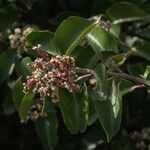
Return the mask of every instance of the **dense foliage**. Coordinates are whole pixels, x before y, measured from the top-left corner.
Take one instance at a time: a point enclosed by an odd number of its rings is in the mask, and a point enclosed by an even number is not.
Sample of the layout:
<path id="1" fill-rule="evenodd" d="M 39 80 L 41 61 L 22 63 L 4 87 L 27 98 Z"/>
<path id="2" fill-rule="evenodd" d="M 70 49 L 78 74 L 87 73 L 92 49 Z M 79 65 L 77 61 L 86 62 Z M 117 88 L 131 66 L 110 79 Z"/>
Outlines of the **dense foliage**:
<path id="1" fill-rule="evenodd" d="M 144 0 L 123 1 L 119 0 L 78 0 L 74 1 L 68 0 L 1 0 L 0 3 L 0 103 L 0 148 L 4 150 L 13 149 L 23 150 L 26 149 L 56 149 L 73 150 L 77 149 L 88 150 L 96 149 L 107 150 L 147 150 L 150 143 L 150 122 L 149 118 L 150 110 L 150 27 L 150 0 Z"/>

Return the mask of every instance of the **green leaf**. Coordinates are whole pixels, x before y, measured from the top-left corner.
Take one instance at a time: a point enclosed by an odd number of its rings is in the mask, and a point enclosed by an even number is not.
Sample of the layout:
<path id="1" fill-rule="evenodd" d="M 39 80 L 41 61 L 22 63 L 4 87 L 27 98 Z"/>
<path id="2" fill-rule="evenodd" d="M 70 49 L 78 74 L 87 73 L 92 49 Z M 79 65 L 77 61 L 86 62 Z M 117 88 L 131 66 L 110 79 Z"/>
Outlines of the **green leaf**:
<path id="1" fill-rule="evenodd" d="M 93 69 L 98 62 L 99 60 L 96 54 L 94 53 L 92 48 L 90 47 L 92 46 L 87 45 L 86 46 L 82 46 L 84 47 L 80 46 L 76 47 L 72 53 L 71 54 L 75 59 L 76 63 L 76 67 L 77 66 L 81 68 L 84 68 Z"/>
<path id="2" fill-rule="evenodd" d="M 149 61 L 150 61 L 150 43 L 145 41 L 140 41 L 142 42 L 138 41 L 135 46 L 137 53 L 137 54 L 146 59 Z"/>
<path id="3" fill-rule="evenodd" d="M 64 54 L 66 51 L 66 55 L 70 55 L 70 54 L 73 50 L 84 38 L 87 34 L 88 33 L 95 27 L 96 23 L 93 23 L 84 18 L 78 17 L 73 16 L 68 18 L 62 22 L 56 31 L 55 34 L 54 39 L 55 37 L 56 42 L 60 48 L 64 51 Z"/>
<path id="4" fill-rule="evenodd" d="M 16 83 L 12 91 L 12 95 L 13 101 L 17 110 L 19 111 L 19 108 L 21 103 L 24 96 L 23 89 L 23 84 L 21 76 L 16 82 Z"/>
<path id="5" fill-rule="evenodd" d="M 135 85 L 131 82 L 127 80 L 123 79 L 121 79 L 119 86 L 120 91 L 122 96 L 128 93 L 133 91 L 134 89 L 131 87 Z"/>
<path id="6" fill-rule="evenodd" d="M 100 121 L 105 132 L 107 136 L 107 140 L 110 141 L 118 131 L 120 127 L 121 122 L 122 108 L 122 100 L 121 93 L 119 89 L 119 83 L 117 86 L 115 82 L 111 80 L 107 80 L 106 75 L 106 70 L 104 66 L 103 65 L 96 67 L 96 73 L 97 73 L 99 77 L 97 77 L 97 84 L 96 88 L 89 90 L 89 97 L 93 99 L 94 105 Z M 110 87 L 110 81 L 112 81 L 112 85 Z"/>
<path id="7" fill-rule="evenodd" d="M 3 31 L 8 29 L 12 27 L 17 20 L 18 18 L 16 11 L 12 8 L 14 7 L 4 7 L 0 9 L 0 31 L 2 31 L 3 33 Z"/>
<path id="8" fill-rule="evenodd" d="M 90 97 L 90 98 L 95 99 L 103 98 L 101 99 L 106 100 L 107 100 L 107 87 L 108 89 L 107 84 L 106 71 L 106 67 L 102 64 L 100 64 L 96 66 L 95 71 L 95 75 L 97 82 L 96 80 L 97 84 L 96 82 L 96 87 L 92 89 L 89 91 Z M 92 98 L 91 96 L 92 94 Z"/>
<path id="9" fill-rule="evenodd" d="M 112 95 L 111 99 L 105 100 L 100 100 L 102 99 L 96 100 L 95 99 L 94 105 L 95 103 L 95 108 L 98 114 L 99 119 L 107 136 L 107 140 L 110 141 L 118 131 L 120 129 L 121 119 L 121 108 L 122 110 L 121 105 L 122 105 L 121 102 L 121 95 L 119 91 L 118 86 L 117 89 L 114 89 L 113 87 Z M 114 94 L 116 95 L 113 95 Z"/>
<path id="10" fill-rule="evenodd" d="M 129 58 L 136 53 L 134 52 L 136 51 L 130 51 L 129 49 L 129 51 L 122 53 L 118 54 L 120 53 L 116 54 L 115 52 L 109 51 L 103 51 L 102 54 L 102 60 L 103 64 L 109 64 L 110 62 L 111 61 L 112 61 L 119 65 L 119 66 L 124 64 L 128 59 Z"/>
<path id="11" fill-rule="evenodd" d="M 116 40 L 105 30 L 99 27 L 96 27 L 87 35 L 87 39 L 90 44 L 93 48 L 93 49 L 97 55 L 97 56 L 101 58 L 102 57 L 101 54 L 103 51 L 112 51 L 117 52 L 118 50 L 118 46 Z"/>
<path id="12" fill-rule="evenodd" d="M 31 70 L 27 67 L 27 63 L 32 63 L 32 61 L 30 57 L 25 57 L 25 59 L 24 57 L 20 63 L 20 60 L 18 59 L 16 59 L 15 64 L 15 69 L 19 77 L 20 76 L 24 76 L 25 77 L 31 74 Z"/>
<path id="13" fill-rule="evenodd" d="M 56 114 L 52 105 L 52 103 L 50 104 L 46 104 L 51 102 L 50 101 L 50 100 L 46 98 L 45 99 L 45 107 L 49 106 L 48 107 L 48 113 L 46 110 L 47 114 L 47 117 L 43 118 L 39 118 L 35 123 L 35 128 L 38 135 L 42 143 L 44 148 L 47 149 L 53 150 L 55 147 L 58 141 L 57 130 L 58 126 L 58 122 Z"/>
<path id="14" fill-rule="evenodd" d="M 16 55 L 14 50 L 10 49 L 8 49 L 4 51 L 0 56 L 0 75 L 1 73 L 0 78 L 0 82 L 2 82 L 6 80 L 12 73 L 14 68 L 14 63 L 15 55 Z"/>
<path id="15" fill-rule="evenodd" d="M 4 111 L 4 113 L 8 115 L 13 113 L 15 110 L 14 104 L 12 98 L 12 91 L 10 90 L 7 95 L 3 104 L 2 104 Z"/>
<path id="16" fill-rule="evenodd" d="M 71 16 L 78 16 L 80 15 L 76 12 L 68 11 L 62 11 L 64 12 L 60 12 L 58 15 L 48 21 L 53 25 L 59 25 L 62 21 Z"/>
<path id="17" fill-rule="evenodd" d="M 119 37 L 121 30 L 120 26 L 116 24 L 115 24 L 111 26 L 109 30 L 110 33 L 116 37 Z"/>
<path id="18" fill-rule="evenodd" d="M 148 79 L 149 81 L 150 77 L 150 66 L 147 66 L 145 71 L 143 75 L 143 77 L 144 79 Z"/>
<path id="19" fill-rule="evenodd" d="M 31 46 L 35 46 L 39 44 L 43 45 L 42 46 L 42 50 L 44 50 L 48 52 L 48 53 L 55 54 L 60 54 L 60 50 L 56 44 L 54 40 L 54 34 L 52 32 L 44 31 L 35 31 L 37 32 L 32 32 L 26 36 L 26 38 L 29 42 Z"/>
<path id="20" fill-rule="evenodd" d="M 19 114 L 22 121 L 25 122 L 27 121 L 27 116 L 30 105 L 31 105 L 35 95 L 33 91 L 29 91 L 26 95 L 25 93 L 25 96 L 24 96 L 19 109 Z"/>
<path id="21" fill-rule="evenodd" d="M 98 118 L 98 116 L 94 106 L 93 99 L 89 97 L 89 115 L 88 126 L 91 126 Z"/>
<path id="22" fill-rule="evenodd" d="M 139 20 L 144 19 L 149 17 L 149 15 L 145 13 L 142 9 L 138 8 L 136 5 L 126 2 L 119 2 L 121 3 L 116 3 L 107 10 L 106 13 L 110 18 L 112 20 L 114 24 L 116 24 L 124 22 Z"/>
<path id="23" fill-rule="evenodd" d="M 60 107 L 64 122 L 67 128 L 72 134 L 76 134 L 76 133 L 85 131 L 86 127 L 87 127 L 88 117 L 89 110 L 88 99 L 87 91 L 86 87 L 83 87 L 82 91 L 79 93 L 71 93 L 66 90 L 67 89 L 60 90 Z"/>

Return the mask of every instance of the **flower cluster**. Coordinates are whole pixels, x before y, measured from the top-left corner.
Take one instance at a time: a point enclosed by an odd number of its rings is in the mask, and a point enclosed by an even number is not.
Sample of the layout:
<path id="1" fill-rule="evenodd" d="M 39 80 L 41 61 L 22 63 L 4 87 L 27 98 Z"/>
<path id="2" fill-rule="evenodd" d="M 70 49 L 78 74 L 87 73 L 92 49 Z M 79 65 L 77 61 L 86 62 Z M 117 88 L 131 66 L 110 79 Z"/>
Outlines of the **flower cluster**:
<path id="1" fill-rule="evenodd" d="M 51 66 L 53 69 L 53 73 L 49 73 L 48 76 L 48 77 L 56 79 L 54 81 L 54 83 L 57 87 L 64 88 L 68 89 L 70 92 L 78 92 L 80 91 L 80 87 L 75 83 L 75 81 L 78 77 L 77 73 L 71 69 L 75 66 L 75 62 L 73 57 L 65 56 L 60 56 L 56 55 L 58 56 L 53 56 L 50 61 Z"/>
<path id="2" fill-rule="evenodd" d="M 111 25 L 110 21 L 105 21 L 101 20 L 99 24 L 101 28 L 108 29 L 112 28 L 111 27 Z"/>
<path id="3" fill-rule="evenodd" d="M 129 138 L 133 143 L 135 145 L 135 149 L 138 150 L 143 150 L 148 149 L 148 146 L 150 142 L 150 128 L 144 128 L 139 132 L 135 131 L 129 134 Z"/>
<path id="4" fill-rule="evenodd" d="M 18 49 L 18 51 L 21 55 L 25 50 L 25 47 L 28 43 L 26 39 L 25 40 L 25 36 L 26 36 L 32 32 L 33 30 L 34 32 L 34 28 L 28 27 L 26 28 L 21 30 L 20 28 L 16 28 L 14 31 L 14 34 L 13 34 L 9 36 L 10 42 L 11 47 L 14 48 Z"/>
<path id="5" fill-rule="evenodd" d="M 43 98 L 36 98 L 33 103 L 30 107 L 28 111 L 28 119 L 35 120 L 39 118 L 40 117 L 45 117 L 46 115 L 47 114 L 43 112 L 43 100 L 44 102 Z"/>
<path id="6" fill-rule="evenodd" d="M 32 88 L 35 93 L 39 93 L 40 95 L 40 97 L 49 96 L 53 99 L 53 102 L 57 102 L 58 98 L 58 88 L 65 88 L 69 90 L 71 92 L 78 92 L 80 91 L 80 87 L 75 82 L 78 77 L 78 75 L 74 70 L 73 72 L 72 68 L 75 67 L 75 62 L 73 57 L 66 56 L 62 56 L 56 55 L 57 56 L 52 56 L 50 60 L 49 56 L 44 54 L 46 53 L 40 50 L 40 45 L 39 45 L 36 47 L 33 48 L 40 53 L 44 58 L 37 58 L 34 62 L 33 64 L 29 64 L 28 67 L 34 69 L 34 70 L 31 76 L 27 76 L 27 81 L 28 82 L 24 83 L 24 91 L 26 92 Z"/>

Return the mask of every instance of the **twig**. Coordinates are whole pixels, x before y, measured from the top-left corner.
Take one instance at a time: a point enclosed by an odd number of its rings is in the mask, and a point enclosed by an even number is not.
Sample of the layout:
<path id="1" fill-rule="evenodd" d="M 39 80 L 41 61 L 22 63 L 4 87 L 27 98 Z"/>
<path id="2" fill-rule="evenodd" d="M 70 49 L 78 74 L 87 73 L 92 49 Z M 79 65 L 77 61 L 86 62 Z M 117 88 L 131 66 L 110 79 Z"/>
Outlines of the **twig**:
<path id="1" fill-rule="evenodd" d="M 77 82 L 81 80 L 86 78 L 91 77 L 92 74 L 88 74 L 81 76 L 74 81 Z"/>
<path id="2" fill-rule="evenodd" d="M 145 88 L 145 85 L 141 84 L 143 85 L 135 85 L 131 87 L 133 90 L 138 89 Z"/>
<path id="3" fill-rule="evenodd" d="M 145 79 L 133 76 L 134 75 L 129 75 L 125 73 L 116 73 L 108 72 L 108 75 L 114 77 L 118 77 L 126 79 L 134 82 L 138 82 L 146 85 L 149 87 L 150 87 L 150 82 L 145 80 Z"/>
<path id="4" fill-rule="evenodd" d="M 121 45 L 128 50 L 131 50 L 131 47 L 130 47 L 124 42 L 119 38 L 115 37 L 115 38 L 120 45 Z"/>
<path id="5" fill-rule="evenodd" d="M 76 67 L 71 67 L 73 68 L 69 68 L 79 74 L 85 74 L 83 75 L 88 74 L 93 74 L 91 70 L 89 69 L 84 69 Z"/>
<path id="6" fill-rule="evenodd" d="M 111 60 L 110 64 L 118 73 L 124 73 L 115 63 L 112 59 L 112 62 Z"/>

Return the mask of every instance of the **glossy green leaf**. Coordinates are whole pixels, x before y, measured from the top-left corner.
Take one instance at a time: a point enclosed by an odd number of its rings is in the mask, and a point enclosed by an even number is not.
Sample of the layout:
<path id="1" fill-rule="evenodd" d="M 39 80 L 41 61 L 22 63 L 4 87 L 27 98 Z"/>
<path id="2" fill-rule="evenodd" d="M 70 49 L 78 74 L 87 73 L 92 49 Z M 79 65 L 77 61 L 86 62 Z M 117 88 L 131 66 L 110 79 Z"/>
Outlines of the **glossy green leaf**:
<path id="1" fill-rule="evenodd" d="M 29 42 L 31 46 L 35 46 L 39 44 L 43 45 L 42 46 L 42 50 L 44 50 L 50 53 L 55 54 L 60 54 L 60 50 L 56 44 L 54 40 L 54 34 L 52 32 L 44 31 L 35 31 L 37 32 L 33 32 L 27 35 L 26 38 Z"/>
<path id="2" fill-rule="evenodd" d="M 110 33 L 116 37 L 119 37 L 121 31 L 121 27 L 117 24 L 115 24 L 111 26 L 109 30 Z"/>
<path id="3" fill-rule="evenodd" d="M 97 55 L 98 56 L 101 58 L 102 58 L 101 53 L 104 51 L 112 51 L 117 52 L 118 50 L 118 46 L 116 41 L 112 36 L 112 35 L 103 29 L 99 27 L 95 27 L 87 36 L 87 39 L 90 44 L 93 48 L 93 49 Z"/>
<path id="4" fill-rule="evenodd" d="M 137 42 L 135 46 L 137 53 L 142 57 L 148 60 L 149 62 L 150 60 L 150 43 L 145 41 L 141 41 L 143 42 Z"/>
<path id="5" fill-rule="evenodd" d="M 120 91 L 122 96 L 128 93 L 133 91 L 135 89 L 131 88 L 135 85 L 133 83 L 127 80 L 123 79 L 121 79 L 119 86 Z"/>
<path id="6" fill-rule="evenodd" d="M 53 25 L 58 25 L 64 20 L 71 16 L 76 16 L 80 15 L 76 12 L 68 11 L 62 11 L 64 12 L 60 12 L 58 15 L 48 21 Z"/>
<path id="7" fill-rule="evenodd" d="M 85 46 L 80 46 L 76 47 L 72 53 L 71 54 L 75 59 L 76 63 L 76 67 L 77 66 L 81 68 L 85 68 L 92 69 L 95 67 L 99 60 L 96 54 L 94 53 L 92 48 L 90 47 L 92 46 L 87 45 Z"/>
<path id="8" fill-rule="evenodd" d="M 31 105 L 35 95 L 33 91 L 29 91 L 26 95 L 25 93 L 25 96 L 24 96 L 19 109 L 19 114 L 22 121 L 25 122 L 27 121 L 27 116 L 30 105 Z"/>
<path id="9" fill-rule="evenodd" d="M 14 68 L 14 63 L 15 55 L 16 55 L 14 50 L 12 49 L 8 49 L 4 51 L 0 56 L 0 82 L 2 82 L 6 80 L 12 73 Z"/>
<path id="10" fill-rule="evenodd" d="M 150 16 L 144 12 L 145 11 L 141 9 L 135 5 L 127 2 L 119 2 L 121 3 L 116 3 L 107 10 L 106 13 L 110 18 L 112 20 L 114 24 L 125 22 L 139 20 L 144 19 Z"/>
<path id="11" fill-rule="evenodd" d="M 82 41 L 87 34 L 88 33 L 95 27 L 96 23 L 93 23 L 84 18 L 78 17 L 72 16 L 74 17 L 70 17 L 63 21 L 57 29 L 55 33 L 55 37 L 56 42 L 61 49 L 68 55 L 70 55 L 70 54 L 75 47 Z"/>
<path id="12" fill-rule="evenodd" d="M 31 74 L 31 71 L 27 66 L 28 63 L 32 63 L 32 61 L 30 57 L 25 57 L 25 59 L 24 57 L 20 63 L 20 60 L 18 58 L 16 59 L 15 64 L 15 69 L 19 77 L 20 76 L 24 76 L 25 77 Z"/>
<path id="13" fill-rule="evenodd" d="M 60 90 L 60 107 L 64 122 L 67 128 L 72 134 L 76 134 L 76 133 L 85 131 L 86 127 L 87 127 L 88 119 L 89 108 L 88 101 L 87 90 L 85 86 L 80 93 L 71 93 L 64 89 L 62 90 Z"/>
<path id="14" fill-rule="evenodd" d="M 97 73 L 99 77 L 97 77 L 97 84 L 96 88 L 90 90 L 89 93 L 90 93 L 89 97 L 93 99 L 94 105 L 100 121 L 103 128 L 107 136 L 107 140 L 110 141 L 118 131 L 120 127 L 121 122 L 122 108 L 122 100 L 121 93 L 119 89 L 119 83 L 117 86 L 116 83 L 114 81 L 106 79 L 106 70 L 104 66 L 103 65 L 96 67 L 96 73 Z M 111 82 L 109 81 L 112 81 L 112 85 L 110 85 Z"/>
<path id="15" fill-rule="evenodd" d="M 21 76 L 16 82 L 16 83 L 12 91 L 12 95 L 13 101 L 17 110 L 19 111 L 19 108 L 21 103 L 24 96 L 23 89 L 23 84 Z"/>
<path id="16" fill-rule="evenodd" d="M 119 55 L 112 51 L 103 51 L 101 54 L 102 58 L 101 61 L 105 64 L 106 62 L 106 65 L 108 61 L 109 63 L 110 59 L 111 61 L 113 57 L 117 55 Z M 119 60 L 120 60 L 120 59 L 119 58 Z"/>
<path id="17" fill-rule="evenodd" d="M 150 66 L 147 66 L 145 71 L 143 75 L 144 78 L 149 80 L 150 78 Z"/>
<path id="18" fill-rule="evenodd" d="M 48 98 L 45 98 L 45 107 L 49 107 L 45 109 L 49 109 L 45 112 L 47 112 L 47 117 L 43 118 L 39 118 L 35 123 L 35 128 L 38 135 L 42 143 L 44 148 L 47 149 L 53 150 L 55 147 L 58 141 L 57 130 L 58 126 L 58 122 L 56 114 L 52 105 L 52 104 Z"/>
<path id="19" fill-rule="evenodd" d="M 88 126 L 91 126 L 98 118 L 98 116 L 94 106 L 93 99 L 89 97 L 89 115 Z"/>
<path id="20" fill-rule="evenodd" d="M 136 52 L 134 51 L 128 51 L 124 53 L 118 54 L 114 53 L 116 52 L 108 51 L 103 51 L 102 54 L 102 62 L 105 64 L 110 64 L 111 60 L 112 61 L 119 65 L 119 66 L 124 64 L 128 59 L 129 58 Z"/>
<path id="21" fill-rule="evenodd" d="M 121 95 L 118 89 L 118 86 L 117 89 L 115 91 L 111 91 L 114 93 L 111 93 L 116 95 L 112 95 L 111 99 L 103 100 L 95 100 L 94 105 L 95 103 L 95 108 L 98 114 L 99 119 L 107 136 L 107 139 L 109 142 L 118 131 L 120 129 L 121 119 Z"/>
<path id="22" fill-rule="evenodd" d="M 94 99 L 97 99 L 102 98 L 103 100 L 107 100 L 107 87 L 108 89 L 107 84 L 106 71 L 106 67 L 102 64 L 100 64 L 96 66 L 95 71 L 95 75 L 97 82 L 96 80 L 97 84 L 96 82 L 96 87 L 90 90 L 89 93 L 89 94 L 93 96 L 90 98 Z"/>

